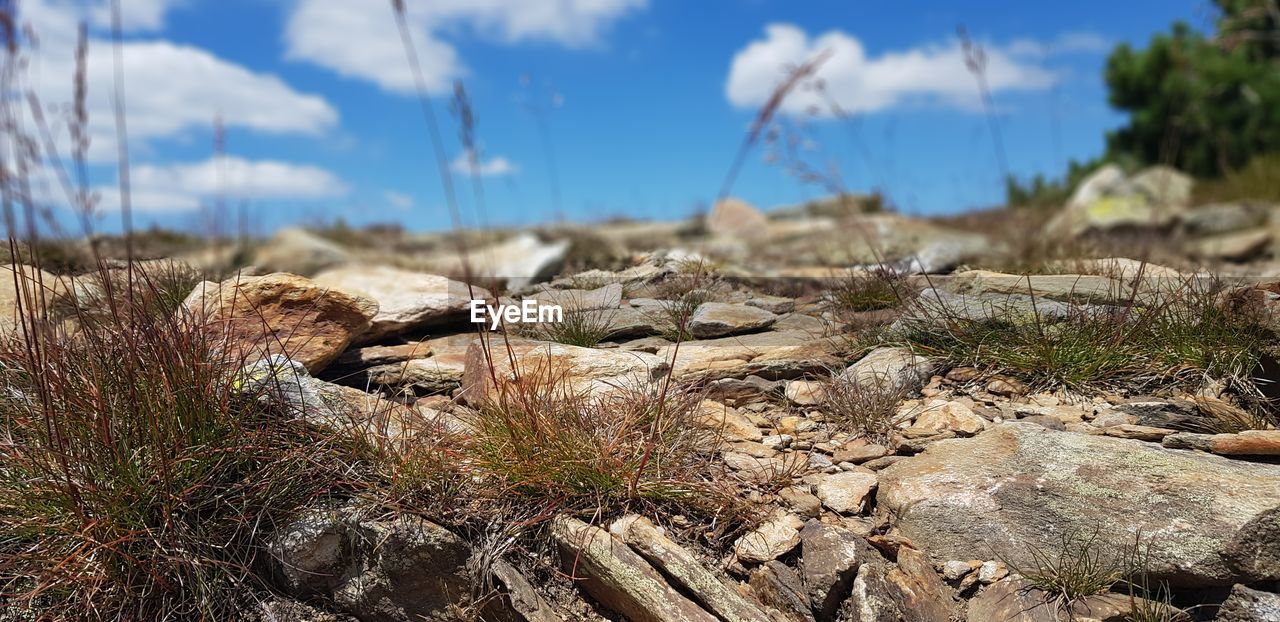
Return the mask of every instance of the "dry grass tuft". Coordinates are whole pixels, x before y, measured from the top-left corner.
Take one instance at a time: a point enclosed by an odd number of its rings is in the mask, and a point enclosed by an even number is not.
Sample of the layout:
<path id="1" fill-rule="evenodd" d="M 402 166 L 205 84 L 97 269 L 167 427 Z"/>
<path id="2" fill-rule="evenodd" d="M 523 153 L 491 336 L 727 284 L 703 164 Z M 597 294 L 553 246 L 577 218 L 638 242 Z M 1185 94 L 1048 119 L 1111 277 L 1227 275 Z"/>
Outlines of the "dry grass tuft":
<path id="1" fill-rule="evenodd" d="M 348 465 L 361 451 L 305 425 L 277 415 L 236 390 L 233 379 L 238 362 L 226 360 L 194 319 L 181 313 L 159 314 L 140 283 L 125 283 L 125 290 L 106 298 L 109 310 L 76 312 L 80 327 L 73 334 L 42 320 L 38 301 L 23 300 L 23 337 L 12 335 L 0 344 L 0 535 L 0 588 L 16 606 L 89 620 L 140 619 L 227 619 L 267 582 L 259 574 L 262 534 L 347 478 Z M 104 283 L 116 278 L 101 270 Z"/>

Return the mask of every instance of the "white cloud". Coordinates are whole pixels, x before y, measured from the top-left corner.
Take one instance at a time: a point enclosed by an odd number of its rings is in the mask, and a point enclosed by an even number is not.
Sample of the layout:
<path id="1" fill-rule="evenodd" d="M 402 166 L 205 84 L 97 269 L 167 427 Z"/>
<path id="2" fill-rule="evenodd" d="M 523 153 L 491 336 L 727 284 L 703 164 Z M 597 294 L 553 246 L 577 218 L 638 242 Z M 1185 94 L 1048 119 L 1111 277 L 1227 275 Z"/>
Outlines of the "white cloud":
<path id="1" fill-rule="evenodd" d="M 333 198 L 347 193 L 348 188 L 338 177 L 326 170 L 316 167 L 269 160 L 249 160 L 230 155 L 220 161 L 212 158 L 201 162 L 160 165 L 141 165 L 132 170 L 131 205 L 138 212 L 175 212 L 190 211 L 211 203 L 221 194 L 229 200 L 288 200 Z M 97 187 L 103 211 L 115 211 L 120 203 L 118 190 L 113 186 Z"/>
<path id="2" fill-rule="evenodd" d="M 160 29 L 163 25 L 167 11 L 175 6 L 184 4 L 187 0 L 121 0 L 120 7 L 122 28 L 127 31 L 154 31 Z M 112 16 L 109 2 L 101 2 L 91 8 L 92 23 L 100 27 L 107 28 L 111 26 Z"/>
<path id="3" fill-rule="evenodd" d="M 254 71 L 221 58 L 204 49 L 163 40 L 129 40 L 122 47 L 127 121 L 131 140 L 142 146 L 155 139 L 180 137 L 197 128 L 210 128 L 218 115 L 226 127 L 248 129 L 266 133 L 318 134 L 338 124 L 338 113 L 323 97 L 300 93 L 275 76 Z M 72 79 L 75 69 L 75 40 L 79 14 L 74 4 L 63 0 L 25 0 L 21 17 L 30 22 L 42 42 L 32 62 L 31 85 L 46 105 L 64 105 L 72 100 Z M 113 114 L 114 70 L 113 50 L 107 37 L 90 37 L 87 64 L 89 127 L 92 142 L 90 157 L 99 162 L 115 160 L 115 131 Z M 136 26 L 160 25 L 164 10 L 174 1 L 146 0 L 124 4 L 143 8 L 132 9 Z M 97 2 L 90 7 L 91 15 L 103 5 Z"/>
<path id="4" fill-rule="evenodd" d="M 850 34 L 836 30 L 812 38 L 801 28 L 788 24 L 771 24 L 766 27 L 764 38 L 752 42 L 738 52 L 733 59 L 726 87 L 726 96 L 731 103 L 740 107 L 758 107 L 767 101 L 788 67 L 797 66 L 825 51 L 831 54 L 815 75 L 824 83 L 826 92 L 847 112 L 874 112 L 906 103 L 925 102 L 964 108 L 973 108 L 979 99 L 974 78 L 966 69 L 963 53 L 958 42 L 928 45 L 869 57 L 860 41 Z M 986 78 L 992 91 L 1044 89 L 1052 85 L 1055 78 L 1047 69 L 1019 58 L 998 46 L 986 46 Z M 797 89 L 788 96 L 782 107 L 785 112 L 799 114 L 815 110 L 825 114 L 829 108 L 822 96 L 813 90 Z"/>
<path id="5" fill-rule="evenodd" d="M 593 44 L 611 24 L 632 11 L 646 7 L 647 0 L 453 0 L 408 1 L 408 23 L 418 51 L 428 91 L 435 93 L 446 92 L 452 81 L 466 74 L 466 68 L 455 48 L 442 38 L 463 28 L 503 42 L 546 41 L 571 47 Z M 411 93 L 415 87 L 411 71 L 407 65 L 390 1 L 356 2 L 349 0 L 299 0 L 288 22 L 285 39 L 289 58 L 311 62 L 344 76 L 367 80 L 392 93 Z"/>
<path id="6" fill-rule="evenodd" d="M 502 176 L 516 173 L 519 169 L 518 165 L 510 161 L 506 157 L 499 155 L 485 160 L 481 159 L 475 168 L 475 172 L 482 176 Z M 473 173 L 473 167 L 468 154 L 464 153 L 456 157 L 450 164 L 451 170 L 457 173 L 469 175 Z"/>
<path id="7" fill-rule="evenodd" d="M 413 197 L 407 194 L 395 191 L 387 190 L 383 195 L 386 202 L 396 209 L 404 211 L 412 209 L 415 205 L 415 201 Z"/>

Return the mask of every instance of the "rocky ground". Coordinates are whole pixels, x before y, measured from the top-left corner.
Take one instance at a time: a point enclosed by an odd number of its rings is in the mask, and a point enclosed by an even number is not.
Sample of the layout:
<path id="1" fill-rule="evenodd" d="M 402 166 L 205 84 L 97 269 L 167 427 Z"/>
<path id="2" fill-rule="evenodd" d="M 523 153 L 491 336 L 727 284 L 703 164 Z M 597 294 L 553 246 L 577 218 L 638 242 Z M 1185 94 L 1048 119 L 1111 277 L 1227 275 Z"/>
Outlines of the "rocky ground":
<path id="1" fill-rule="evenodd" d="M 903 335 L 922 323 L 995 322 L 1026 326 L 1165 303 L 1166 292 L 1212 280 L 1223 313 L 1259 312 L 1260 336 L 1279 330 L 1278 207 L 1252 204 L 1190 206 L 1190 181 L 1162 168 L 1131 177 L 1104 168 L 1033 235 L 868 212 L 862 199 L 830 200 L 766 214 L 733 200 L 694 223 L 628 223 L 474 238 L 461 258 L 447 236 L 339 243 L 302 230 L 283 230 L 236 277 L 198 284 L 183 303 L 256 361 L 242 371 L 245 391 L 258 391 L 297 417 L 364 435 L 394 452 L 409 452 L 427 436 L 476 434 L 476 412 L 500 402 L 508 386 L 540 369 L 572 393 L 602 397 L 653 386 L 676 386 L 697 396 L 689 422 L 709 432 L 697 450 L 740 512 L 713 519 L 666 505 L 609 504 L 540 516 L 535 530 L 544 547 L 493 548 L 447 520 L 408 511 L 370 511 L 356 502 L 322 504 L 273 533 L 269 547 L 283 596 L 260 607 L 264 620 L 416 620 L 420 619 L 717 621 L 898 621 L 1213 620 L 1280 621 L 1280 441 L 1267 382 L 1276 378 L 1275 363 L 1263 355 L 1240 374 L 1194 369 L 1117 374 L 1098 384 L 978 356 L 962 361 Z M 467 314 L 471 298 L 559 304 L 580 322 L 570 331 L 515 325 L 479 334 Z M 1044 238 L 1094 255 L 1020 255 L 1022 237 Z M 1111 255 L 1117 245 L 1166 259 L 1167 266 Z M 93 285 L 66 279 L 63 289 L 76 295 Z M 489 587 L 482 603 L 470 598 L 478 584 Z M 1070 373 L 1094 361 L 1068 359 Z"/>

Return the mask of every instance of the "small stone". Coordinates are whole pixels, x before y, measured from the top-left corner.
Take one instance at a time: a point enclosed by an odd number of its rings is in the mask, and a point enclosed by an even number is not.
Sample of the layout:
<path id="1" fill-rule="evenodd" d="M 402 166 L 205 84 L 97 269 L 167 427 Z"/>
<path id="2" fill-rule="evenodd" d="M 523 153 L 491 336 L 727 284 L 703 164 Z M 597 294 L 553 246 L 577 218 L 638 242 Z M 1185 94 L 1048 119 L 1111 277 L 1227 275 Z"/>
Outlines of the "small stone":
<path id="1" fill-rule="evenodd" d="M 803 380 L 794 380 L 787 383 L 784 394 L 791 403 L 802 406 L 810 406 L 822 403 L 826 398 L 826 392 L 823 383 L 815 381 Z"/>
<path id="2" fill-rule="evenodd" d="M 891 452 L 888 448 L 878 444 L 869 444 L 840 450 L 835 452 L 832 457 L 833 461 L 840 463 L 844 463 L 861 464 L 887 455 Z"/>
<path id="3" fill-rule="evenodd" d="M 1215 435 L 1183 432 L 1169 435 L 1163 438 L 1161 442 L 1164 447 L 1171 449 L 1188 449 L 1209 452 L 1212 450 L 1212 441 Z"/>
<path id="4" fill-rule="evenodd" d="M 807 487 L 792 486 L 783 489 L 778 492 L 778 496 L 800 515 L 810 517 L 818 517 L 821 513 L 821 501 L 807 490 Z"/>
<path id="5" fill-rule="evenodd" d="M 804 524 L 800 519 L 789 513 L 766 522 L 756 529 L 742 536 L 735 544 L 735 553 L 739 560 L 750 563 L 763 563 L 774 559 L 794 549 L 800 542 L 799 530 Z"/>
<path id="6" fill-rule="evenodd" d="M 959 367 L 951 369 L 945 376 L 945 379 L 954 383 L 965 384 L 974 381 L 980 376 L 980 372 L 976 368 L 970 367 Z"/>
<path id="7" fill-rule="evenodd" d="M 789 447 L 794 440 L 794 436 L 782 434 L 784 435 L 771 435 L 763 437 L 760 444 L 772 449 L 783 449 Z"/>
<path id="8" fill-rule="evenodd" d="M 826 508 L 840 514 L 851 514 L 860 512 L 863 508 L 868 497 L 877 484 L 878 478 L 874 473 L 867 470 L 844 472 L 824 477 L 815 487 L 816 494 Z"/>
<path id="9" fill-rule="evenodd" d="M 963 436 L 971 436 L 980 432 L 985 429 L 987 424 L 986 420 L 973 412 L 968 406 L 958 401 L 949 402 L 941 401 L 935 401 L 926 405 L 924 410 L 916 420 L 913 427 L 937 432 L 946 431 L 951 431 Z"/>
<path id="10" fill-rule="evenodd" d="M 763 434 L 749 418 L 738 411 L 721 403 L 705 399 L 698 408 L 696 422 L 700 426 L 717 431 L 726 441 L 759 441 L 763 438 Z"/>
<path id="11" fill-rule="evenodd" d="M 1131 424 L 1121 424 L 1105 428 L 1104 433 L 1108 436 L 1152 442 L 1161 442 L 1163 438 L 1175 432 L 1174 430 Z"/>
<path id="12" fill-rule="evenodd" d="M 743 304 L 765 310 L 775 314 L 784 314 L 793 312 L 795 309 L 795 303 L 794 299 L 772 296 L 759 296 L 748 300 Z"/>
<path id="13" fill-rule="evenodd" d="M 978 580 L 984 584 L 990 584 L 1007 576 L 1009 573 L 1008 569 L 1003 562 L 995 561 L 987 561 L 982 563 L 978 571 Z"/>
<path id="14" fill-rule="evenodd" d="M 1005 396 L 1009 396 L 1022 395 L 1028 392 L 1026 385 L 1016 379 L 1006 376 L 996 376 L 988 381 L 985 388 L 989 392 L 996 395 Z"/>
<path id="15" fill-rule="evenodd" d="M 973 571 L 968 562 L 956 560 L 952 560 L 944 563 L 942 569 L 942 576 L 949 581 L 958 581 Z"/>

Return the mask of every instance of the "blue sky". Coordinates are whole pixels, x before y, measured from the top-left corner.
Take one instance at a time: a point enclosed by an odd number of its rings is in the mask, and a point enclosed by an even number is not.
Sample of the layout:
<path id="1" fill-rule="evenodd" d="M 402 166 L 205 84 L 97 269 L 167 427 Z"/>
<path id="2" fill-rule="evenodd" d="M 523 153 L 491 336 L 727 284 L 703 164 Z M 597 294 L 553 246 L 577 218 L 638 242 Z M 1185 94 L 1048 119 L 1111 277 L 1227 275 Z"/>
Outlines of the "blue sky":
<path id="1" fill-rule="evenodd" d="M 1119 41 L 1140 45 L 1178 18 L 1204 28 L 1212 17 L 1205 0 L 1133 0 L 1122 2 L 735 0 L 408 0 L 410 21 L 452 159 L 464 154 L 447 104 L 454 79 L 464 82 L 477 115 L 489 224 L 518 224 L 624 216 L 666 219 L 685 217 L 714 198 L 755 111 L 789 64 L 829 49 L 832 55 L 819 71 L 831 100 L 853 113 L 852 122 L 808 112 L 820 100 L 811 90 L 795 95 L 782 115 L 799 157 L 856 191 L 878 187 L 907 213 L 947 213 L 993 204 L 1001 199 L 1000 173 L 974 81 L 963 66 L 955 32 L 960 23 L 983 45 L 1010 169 L 1018 175 L 1061 172 L 1066 160 L 1100 154 L 1104 132 L 1123 121 L 1106 103 L 1101 73 L 1107 51 Z M 383 0 L 123 0 L 126 27 L 125 68 L 137 221 L 186 228 L 208 228 L 209 209 L 220 192 L 245 209 L 255 230 L 342 218 L 354 224 L 396 221 L 415 231 L 450 227 L 440 184 L 388 3 Z M 88 63 L 92 176 L 101 193 L 101 229 L 116 227 L 111 65 L 104 0 L 23 0 L 20 16 L 41 35 L 27 83 L 49 107 L 69 101 L 76 23 L 84 17 L 93 25 Z M 798 180 L 764 145 L 752 154 L 732 193 L 766 209 L 825 194 L 825 188 Z M 53 206 L 66 201 L 48 167 L 37 175 L 37 192 Z M 539 118 L 545 121 L 562 197 L 557 210 Z M 213 159 L 214 117 L 225 126 L 226 158 Z M 61 114 L 50 118 L 64 159 L 71 149 Z M 464 214 L 474 220 L 469 178 L 457 176 Z"/>

